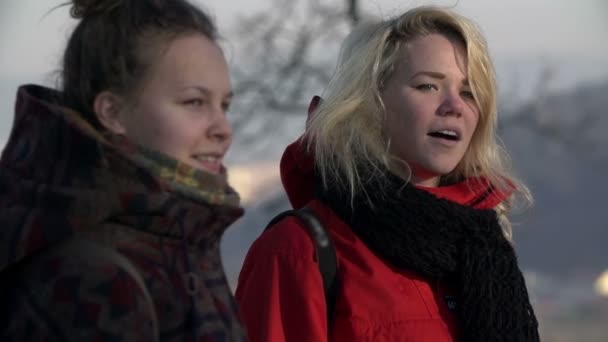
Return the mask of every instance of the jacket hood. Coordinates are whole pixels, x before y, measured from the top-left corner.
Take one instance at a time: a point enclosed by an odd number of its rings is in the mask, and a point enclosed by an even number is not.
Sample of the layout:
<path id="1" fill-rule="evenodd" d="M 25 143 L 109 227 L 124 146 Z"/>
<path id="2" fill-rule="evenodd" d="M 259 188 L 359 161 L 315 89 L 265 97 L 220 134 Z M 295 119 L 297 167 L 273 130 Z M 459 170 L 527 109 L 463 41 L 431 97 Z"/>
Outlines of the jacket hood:
<path id="1" fill-rule="evenodd" d="M 314 198 L 315 192 L 315 178 L 314 157 L 306 150 L 304 138 L 301 137 L 289 145 L 283 153 L 280 163 L 281 180 L 293 208 L 297 209 L 303 207 Z M 320 103 L 321 99 L 319 96 L 314 96 L 308 108 L 308 115 L 307 122 L 311 117 Z"/>
<path id="2" fill-rule="evenodd" d="M 168 238 L 182 239 L 190 245 L 201 247 L 217 242 L 228 225 L 243 214 L 238 195 L 227 183 L 225 175 L 214 175 L 183 164 L 169 157 L 134 144 L 120 136 L 103 134 L 96 130 L 76 113 L 60 105 L 60 93 L 41 86 L 28 85 L 18 88 L 13 129 L 0 161 L 0 271 L 42 249 L 65 240 L 77 234 L 103 228 L 104 224 L 119 224 Z"/>
<path id="3" fill-rule="evenodd" d="M 306 148 L 304 138 L 302 136 L 286 148 L 280 161 L 281 179 L 291 204 L 295 210 L 302 207 L 315 198 L 315 184 L 316 180 L 314 163 L 314 156 Z M 455 184 L 433 188 L 419 186 L 417 187 L 433 194 L 437 197 L 449 200 L 478 209 L 492 209 L 512 195 L 513 191 L 499 191 L 492 186 L 489 181 L 483 178 L 471 178 Z M 314 96 L 308 110 L 308 119 L 309 121 L 321 101 L 320 97 Z"/>

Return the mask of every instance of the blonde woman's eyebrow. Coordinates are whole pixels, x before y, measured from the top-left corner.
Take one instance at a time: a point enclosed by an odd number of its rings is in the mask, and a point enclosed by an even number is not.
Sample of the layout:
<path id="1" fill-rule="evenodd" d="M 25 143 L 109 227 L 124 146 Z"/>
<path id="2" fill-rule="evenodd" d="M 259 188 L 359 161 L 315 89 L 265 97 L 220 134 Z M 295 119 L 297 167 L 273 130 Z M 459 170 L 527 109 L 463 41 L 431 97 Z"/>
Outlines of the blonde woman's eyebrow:
<path id="1" fill-rule="evenodd" d="M 429 71 L 419 71 L 412 75 L 411 79 L 413 79 L 420 76 L 427 76 L 433 78 L 439 79 L 443 79 L 446 77 L 445 74 L 439 72 Z"/>
<path id="2" fill-rule="evenodd" d="M 436 79 L 445 79 L 446 75 L 440 72 L 430 71 L 419 71 L 414 74 L 410 79 L 412 80 L 420 76 L 425 76 L 430 77 Z M 462 80 L 462 84 L 466 86 L 469 86 L 469 82 L 467 78 L 466 78 Z"/>

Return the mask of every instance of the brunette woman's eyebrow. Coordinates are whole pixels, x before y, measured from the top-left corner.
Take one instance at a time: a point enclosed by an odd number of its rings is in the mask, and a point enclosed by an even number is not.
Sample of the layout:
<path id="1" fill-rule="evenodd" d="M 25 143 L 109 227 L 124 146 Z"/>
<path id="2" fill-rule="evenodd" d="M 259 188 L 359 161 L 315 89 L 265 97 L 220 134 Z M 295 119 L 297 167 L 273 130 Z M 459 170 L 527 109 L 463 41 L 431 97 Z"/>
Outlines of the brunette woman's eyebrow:
<path id="1" fill-rule="evenodd" d="M 189 86 L 185 86 L 181 89 L 186 90 L 193 89 L 198 91 L 206 95 L 208 95 L 211 93 L 209 89 L 203 86 L 195 85 L 191 85 Z"/>
<path id="2" fill-rule="evenodd" d="M 184 90 L 189 89 L 194 89 L 202 93 L 203 95 L 210 96 L 212 95 L 212 91 L 206 87 L 204 86 L 196 85 L 192 85 L 194 86 L 187 86 L 183 87 Z M 222 98 L 226 99 L 230 99 L 234 97 L 234 93 L 231 89 L 230 91 L 223 95 Z"/>

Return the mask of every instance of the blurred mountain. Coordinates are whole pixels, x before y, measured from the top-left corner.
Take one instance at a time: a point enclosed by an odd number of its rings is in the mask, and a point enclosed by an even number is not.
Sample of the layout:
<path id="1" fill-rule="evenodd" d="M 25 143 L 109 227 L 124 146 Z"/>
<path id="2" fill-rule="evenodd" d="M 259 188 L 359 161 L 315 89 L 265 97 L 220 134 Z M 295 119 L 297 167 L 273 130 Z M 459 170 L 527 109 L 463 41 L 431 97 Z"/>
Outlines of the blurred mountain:
<path id="1" fill-rule="evenodd" d="M 529 116 L 545 117 L 548 126 L 561 127 L 553 130 L 553 137 L 524 127 L 514 127 L 504 131 L 503 138 L 510 152 L 517 172 L 529 186 L 535 198 L 535 205 L 523 215 L 514 219 L 521 222 L 515 232 L 516 245 L 522 263 L 529 268 L 553 274 L 599 273 L 608 268 L 608 202 L 606 198 L 608 191 L 608 149 L 608 136 L 606 132 L 608 128 L 608 82 L 582 86 L 570 91 L 551 95 L 540 103 L 523 105 L 518 111 L 530 111 Z M 560 125 L 550 124 L 561 121 Z"/>

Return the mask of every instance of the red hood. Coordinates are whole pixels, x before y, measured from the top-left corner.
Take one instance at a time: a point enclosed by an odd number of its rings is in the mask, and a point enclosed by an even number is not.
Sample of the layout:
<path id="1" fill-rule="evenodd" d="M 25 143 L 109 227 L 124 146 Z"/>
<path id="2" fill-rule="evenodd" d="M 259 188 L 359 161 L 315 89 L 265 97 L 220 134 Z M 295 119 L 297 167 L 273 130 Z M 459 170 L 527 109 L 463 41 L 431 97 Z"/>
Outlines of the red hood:
<path id="1" fill-rule="evenodd" d="M 302 142 L 302 137 L 287 147 L 282 157 L 280 164 L 281 178 L 282 182 L 292 206 L 297 209 L 306 205 L 314 196 L 314 183 L 315 179 L 314 172 L 314 162 L 312 156 L 306 152 Z"/>
<path id="2" fill-rule="evenodd" d="M 289 199 L 293 207 L 297 209 L 304 206 L 314 198 L 314 183 L 315 179 L 314 170 L 314 160 L 313 156 L 306 152 L 302 136 L 300 138 L 288 146 L 283 154 L 280 164 L 281 179 Z M 322 99 L 318 96 L 314 96 L 308 108 L 308 116 L 307 121 L 309 121 Z"/>
<path id="3" fill-rule="evenodd" d="M 280 163 L 281 179 L 291 204 L 296 209 L 304 206 L 313 199 L 315 186 L 314 159 L 312 155 L 307 152 L 301 136 L 299 139 L 289 145 L 284 152 Z M 447 199 L 463 205 L 471 206 L 478 209 L 492 209 L 513 194 L 513 190 L 507 192 L 496 190 L 485 178 L 471 178 L 459 183 L 447 186 L 432 188 L 419 186 L 419 188 L 429 192 L 440 198 Z M 308 109 L 308 118 L 309 120 L 320 102 L 320 97 L 314 96 Z"/>

